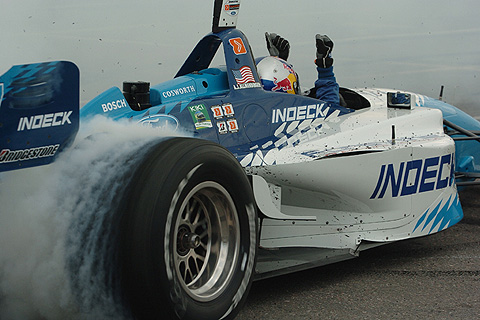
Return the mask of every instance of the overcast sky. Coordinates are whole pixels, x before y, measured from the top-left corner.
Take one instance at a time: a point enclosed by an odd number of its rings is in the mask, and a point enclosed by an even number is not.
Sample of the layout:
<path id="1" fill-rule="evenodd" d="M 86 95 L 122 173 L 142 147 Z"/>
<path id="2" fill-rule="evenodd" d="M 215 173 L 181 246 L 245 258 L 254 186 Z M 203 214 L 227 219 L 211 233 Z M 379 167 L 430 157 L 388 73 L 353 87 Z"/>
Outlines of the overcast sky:
<path id="1" fill-rule="evenodd" d="M 304 87 L 311 87 L 316 76 L 313 61 L 315 57 L 314 37 L 316 33 L 328 34 L 334 41 L 335 72 L 341 87 L 376 87 L 402 89 L 438 97 L 441 84 L 446 86 L 444 96 L 447 101 L 462 106 L 480 106 L 480 24 L 479 20 L 480 0 L 403 0 L 399 1 L 377 0 L 342 0 L 334 1 L 312 0 L 286 1 L 242 0 L 238 26 L 247 36 L 256 56 L 267 55 L 263 35 L 265 31 L 280 33 L 290 41 L 292 47 L 289 61 L 293 63 Z M 0 44 L 1 52 L 0 73 L 5 72 L 11 65 L 60 59 L 74 61 L 81 69 L 82 104 L 111 86 L 120 86 L 124 80 L 143 80 L 157 83 L 172 78 L 199 39 L 211 30 L 212 0 L 179 0 L 171 1 L 92 0 L 72 1 L 50 0 L 0 0 Z"/>

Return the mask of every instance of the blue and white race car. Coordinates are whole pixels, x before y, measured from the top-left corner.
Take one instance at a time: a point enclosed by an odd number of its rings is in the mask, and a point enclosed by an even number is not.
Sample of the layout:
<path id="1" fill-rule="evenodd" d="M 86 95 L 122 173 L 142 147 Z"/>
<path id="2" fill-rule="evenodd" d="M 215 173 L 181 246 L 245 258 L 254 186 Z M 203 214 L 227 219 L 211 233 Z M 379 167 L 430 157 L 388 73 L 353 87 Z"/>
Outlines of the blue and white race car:
<path id="1" fill-rule="evenodd" d="M 162 137 L 141 147 L 125 161 L 129 174 L 117 177 L 118 197 L 108 205 L 109 215 L 95 218 L 83 225 L 86 231 L 92 223 L 105 224 L 105 235 L 98 241 L 98 268 L 103 268 L 106 292 L 127 316 L 137 319 L 165 318 L 180 319 L 232 319 L 238 313 L 254 280 L 356 257 L 361 251 L 392 242 L 436 233 L 452 226 L 463 218 L 456 184 L 472 184 L 480 171 L 478 140 L 479 123 L 458 109 L 441 101 L 412 93 L 378 89 L 340 89 L 345 106 L 331 104 L 306 96 L 270 92 L 263 90 L 247 37 L 235 27 L 240 0 L 215 1 L 213 31 L 200 40 L 173 80 L 151 86 L 146 82 L 124 82 L 122 90 L 116 87 L 105 91 L 79 110 L 79 71 L 74 63 L 61 61 L 15 66 L 0 78 L 0 172 L 52 163 L 75 139 L 79 124 L 99 115 L 117 121 L 187 132 L 191 137 Z M 221 44 L 227 65 L 219 67 L 209 67 Z M 78 272 L 81 266 L 71 263 L 71 274 Z"/>

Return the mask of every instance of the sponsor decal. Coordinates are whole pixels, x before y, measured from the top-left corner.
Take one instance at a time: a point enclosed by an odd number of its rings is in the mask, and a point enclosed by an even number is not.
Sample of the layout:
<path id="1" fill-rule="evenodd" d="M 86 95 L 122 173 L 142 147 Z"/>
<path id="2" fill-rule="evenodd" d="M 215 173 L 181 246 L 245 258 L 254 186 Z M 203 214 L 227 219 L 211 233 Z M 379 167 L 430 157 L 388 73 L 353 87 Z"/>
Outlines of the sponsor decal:
<path id="1" fill-rule="evenodd" d="M 275 91 L 290 93 L 295 93 L 295 88 L 297 81 L 297 80 L 294 73 L 290 73 L 286 78 L 279 80 L 275 77 L 274 76 L 273 85 L 271 91 L 277 92 Z"/>
<path id="2" fill-rule="evenodd" d="M 219 134 L 225 134 L 229 132 L 234 133 L 238 132 L 239 130 L 238 124 L 236 119 L 230 119 L 226 121 L 220 121 L 216 123 L 217 125 L 218 130 Z"/>
<path id="3" fill-rule="evenodd" d="M 239 10 L 240 4 L 238 0 L 229 0 L 228 2 L 227 0 L 224 6 L 224 11 L 233 16 L 237 15 Z"/>
<path id="4" fill-rule="evenodd" d="M 217 122 L 217 126 L 218 128 L 219 134 L 224 134 L 228 133 L 228 131 L 226 123 L 223 121 L 219 122 Z"/>
<path id="5" fill-rule="evenodd" d="M 287 77 L 280 81 L 279 82 L 277 78 L 274 78 L 274 87 L 270 90 L 273 91 L 277 91 L 286 92 L 294 90 L 291 82 L 289 78 Z"/>
<path id="6" fill-rule="evenodd" d="M 161 95 L 165 98 L 169 98 L 173 97 L 190 93 L 195 93 L 196 91 L 195 87 L 192 84 L 191 86 L 187 86 L 179 88 L 166 91 L 162 92 Z"/>
<path id="7" fill-rule="evenodd" d="M 241 38 L 239 37 L 235 38 L 233 38 L 229 39 L 229 42 L 232 47 L 235 54 L 235 55 L 239 55 L 246 54 L 247 51 L 245 46 Z"/>
<path id="8" fill-rule="evenodd" d="M 69 118 L 73 111 L 66 111 L 64 112 L 60 112 L 33 116 L 27 117 L 21 117 L 18 124 L 17 131 L 31 130 L 49 127 L 62 126 L 66 124 L 72 124 Z"/>
<path id="9" fill-rule="evenodd" d="M 212 128 L 213 126 L 208 113 L 207 109 L 204 104 L 198 104 L 200 105 L 189 106 L 188 108 L 192 117 L 194 124 L 196 129 L 199 129 Z"/>
<path id="10" fill-rule="evenodd" d="M 261 88 L 261 84 L 257 82 L 253 82 L 255 83 L 250 83 L 238 84 L 234 85 L 233 88 L 235 90 L 243 89 L 256 88 Z"/>
<path id="11" fill-rule="evenodd" d="M 380 199 L 384 197 L 389 186 L 391 189 L 391 196 L 396 197 L 410 195 L 429 191 L 442 189 L 452 185 L 454 181 L 454 153 L 425 159 L 418 159 L 399 163 L 395 167 L 393 163 L 382 165 L 376 186 L 370 198 L 371 199 Z"/>
<path id="12" fill-rule="evenodd" d="M 302 120 L 320 118 L 325 118 L 324 107 L 324 103 L 320 104 L 316 104 L 304 106 L 288 107 L 280 109 L 272 109 L 272 123 L 286 122 Z"/>
<path id="13" fill-rule="evenodd" d="M 239 131 L 237 120 L 233 116 L 235 115 L 233 106 L 230 102 L 225 104 L 212 106 L 211 109 L 215 119 L 218 120 L 227 117 L 226 121 L 220 121 L 216 122 L 219 134 L 225 134 L 229 132 L 234 133 Z"/>
<path id="14" fill-rule="evenodd" d="M 127 103 L 125 99 L 121 99 L 121 100 L 112 101 L 105 104 L 102 104 L 102 108 L 104 113 L 110 111 L 118 109 L 127 107 Z"/>
<path id="15" fill-rule="evenodd" d="M 228 127 L 228 131 L 232 132 L 233 133 L 238 132 L 239 128 L 238 130 L 238 125 L 236 119 L 231 119 L 226 122 Z"/>
<path id="16" fill-rule="evenodd" d="M 40 158 L 49 157 L 54 156 L 58 150 L 60 144 L 45 146 L 40 147 L 21 150 L 15 150 L 5 149 L 1 150 L 0 155 L 0 163 L 8 163 L 29 160 Z"/>
<path id="17" fill-rule="evenodd" d="M 223 117 L 224 116 L 222 106 L 218 105 L 216 105 L 211 107 L 212 112 L 215 119 L 219 119 Z"/>
<path id="18" fill-rule="evenodd" d="M 142 125 L 154 128 L 169 128 L 175 130 L 179 127 L 179 123 L 178 119 L 170 115 L 161 114 L 159 115 L 152 115 L 142 119 L 141 120 L 137 122 Z"/>
<path id="19" fill-rule="evenodd" d="M 296 73 L 291 66 L 286 63 L 283 63 L 283 65 L 284 69 L 289 70 L 287 71 L 291 74 L 296 74 Z"/>
<path id="20" fill-rule="evenodd" d="M 224 113 L 226 117 L 233 117 L 234 115 L 234 110 L 232 104 L 223 104 L 222 106 Z"/>
<path id="21" fill-rule="evenodd" d="M 228 103 L 226 104 L 220 105 L 216 105 L 211 107 L 212 112 L 215 119 L 220 119 L 224 117 L 224 116 L 229 117 L 233 117 L 235 113 L 234 114 L 234 110 L 232 104 Z"/>
<path id="22" fill-rule="evenodd" d="M 233 69 L 232 72 L 236 81 L 236 85 L 232 86 L 236 90 L 240 89 L 255 88 L 260 88 L 261 84 L 257 82 L 256 82 L 250 67 L 247 66 L 243 66 L 243 67 L 237 70 Z"/>

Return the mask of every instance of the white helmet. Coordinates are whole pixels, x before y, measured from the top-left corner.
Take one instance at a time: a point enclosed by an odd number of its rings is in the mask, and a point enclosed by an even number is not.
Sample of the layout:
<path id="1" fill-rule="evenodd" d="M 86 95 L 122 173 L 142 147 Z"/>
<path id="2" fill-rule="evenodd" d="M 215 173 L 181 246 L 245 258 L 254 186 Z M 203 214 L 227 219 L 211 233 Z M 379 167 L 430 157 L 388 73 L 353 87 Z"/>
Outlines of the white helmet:
<path id="1" fill-rule="evenodd" d="M 293 70 L 293 66 L 280 58 L 272 56 L 267 56 L 259 61 L 257 64 L 257 70 L 264 89 L 269 91 L 290 93 L 295 94 L 299 93 L 299 82 L 297 73 Z"/>

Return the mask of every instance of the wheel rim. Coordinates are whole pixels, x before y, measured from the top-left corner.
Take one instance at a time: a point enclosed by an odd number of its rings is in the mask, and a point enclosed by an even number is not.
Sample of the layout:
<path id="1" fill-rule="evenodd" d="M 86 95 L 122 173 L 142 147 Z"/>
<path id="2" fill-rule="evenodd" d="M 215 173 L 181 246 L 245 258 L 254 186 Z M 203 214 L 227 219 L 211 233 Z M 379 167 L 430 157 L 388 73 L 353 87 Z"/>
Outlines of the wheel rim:
<path id="1" fill-rule="evenodd" d="M 195 300 L 204 302 L 213 300 L 223 292 L 229 283 L 238 259 L 239 252 L 240 230 L 237 212 L 233 200 L 227 190 L 217 183 L 209 180 L 200 184 L 190 191 L 182 203 L 175 225 L 173 243 L 173 250 L 174 262 L 177 276 L 184 290 Z"/>

